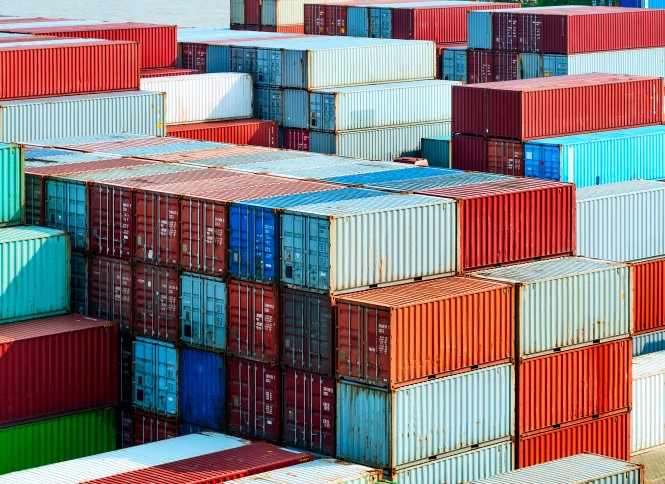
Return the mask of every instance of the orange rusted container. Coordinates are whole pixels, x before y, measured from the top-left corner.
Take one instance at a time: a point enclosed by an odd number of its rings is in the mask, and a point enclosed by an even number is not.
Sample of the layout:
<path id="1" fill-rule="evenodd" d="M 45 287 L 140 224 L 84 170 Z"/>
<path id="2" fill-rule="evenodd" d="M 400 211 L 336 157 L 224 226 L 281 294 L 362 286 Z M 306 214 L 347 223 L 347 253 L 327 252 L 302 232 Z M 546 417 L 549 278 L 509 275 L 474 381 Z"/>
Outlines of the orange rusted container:
<path id="1" fill-rule="evenodd" d="M 633 321 L 635 333 L 642 333 L 665 328 L 665 258 L 636 262 L 631 264 L 633 287 Z"/>
<path id="2" fill-rule="evenodd" d="M 493 364 L 511 361 L 513 357 L 514 327 L 514 289 L 511 285 L 462 277 L 450 277 L 376 289 L 346 295 L 336 300 L 337 324 L 337 375 L 342 378 L 391 389 L 408 384 Z"/>

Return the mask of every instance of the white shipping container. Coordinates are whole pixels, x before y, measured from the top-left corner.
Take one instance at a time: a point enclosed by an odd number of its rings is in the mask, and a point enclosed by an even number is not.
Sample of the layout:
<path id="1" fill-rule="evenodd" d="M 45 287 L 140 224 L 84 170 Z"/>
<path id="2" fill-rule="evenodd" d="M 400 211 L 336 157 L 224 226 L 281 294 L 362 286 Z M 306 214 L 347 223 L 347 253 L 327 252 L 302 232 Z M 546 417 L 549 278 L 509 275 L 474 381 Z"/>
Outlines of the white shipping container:
<path id="1" fill-rule="evenodd" d="M 313 3 L 312 0 L 263 0 L 261 10 L 261 21 L 262 25 L 273 26 L 287 26 L 304 25 L 304 7 L 305 3 Z M 347 3 L 348 0 L 316 0 L 317 4 Z"/>
<path id="2" fill-rule="evenodd" d="M 558 75 L 568 75 L 594 73 L 621 74 L 654 77 L 665 77 L 665 48 L 660 48 L 620 50 L 574 54 L 569 55 L 543 54 L 543 77 Z"/>
<path id="3" fill-rule="evenodd" d="M 599 259 L 623 262 L 665 256 L 665 183 L 641 180 L 577 189 L 576 216 L 577 220 L 576 235 L 576 255 Z"/>
<path id="4" fill-rule="evenodd" d="M 270 471 L 243 478 L 232 480 L 236 484 L 304 484 L 308 483 L 325 484 L 373 484 L 379 482 L 382 473 L 378 470 L 363 466 L 333 459 L 319 459 L 313 461 Z"/>
<path id="5" fill-rule="evenodd" d="M 201 74 L 185 76 L 173 76 L 141 79 L 141 90 L 166 92 L 166 124 L 175 124 L 210 121 L 227 119 L 250 118 L 253 112 L 252 105 L 252 80 L 250 75 L 237 73 L 215 73 L 213 74 Z"/>
<path id="6" fill-rule="evenodd" d="M 230 0 L 230 24 L 245 24 L 245 9 L 244 0 Z"/>
<path id="7" fill-rule="evenodd" d="M 665 351 L 659 352 L 633 358 L 632 397 L 631 426 L 631 454 L 641 453 L 655 447 L 665 445 Z"/>

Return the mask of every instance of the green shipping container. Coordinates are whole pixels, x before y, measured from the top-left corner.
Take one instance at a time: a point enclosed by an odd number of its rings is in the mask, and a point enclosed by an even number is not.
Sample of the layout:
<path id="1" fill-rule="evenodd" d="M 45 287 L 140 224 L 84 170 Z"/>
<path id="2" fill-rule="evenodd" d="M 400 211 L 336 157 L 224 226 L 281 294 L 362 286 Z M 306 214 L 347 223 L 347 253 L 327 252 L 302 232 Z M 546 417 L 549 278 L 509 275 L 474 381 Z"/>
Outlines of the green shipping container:
<path id="1" fill-rule="evenodd" d="M 24 222 L 25 212 L 25 197 L 24 152 L 23 147 L 13 144 L 0 143 L 0 226 L 4 226 L 20 224 Z"/>
<path id="2" fill-rule="evenodd" d="M 0 324 L 67 313 L 70 307 L 70 245 L 69 236 L 63 231 L 41 227 L 27 226 L 0 228 Z"/>
<path id="3" fill-rule="evenodd" d="M 439 136 L 441 137 L 425 138 L 422 139 L 421 148 L 421 156 L 428 160 L 428 166 L 442 168 L 450 168 L 451 152 L 451 136 Z"/>
<path id="4" fill-rule="evenodd" d="M 0 474 L 16 471 L 109 451 L 115 450 L 115 409 L 107 408 L 24 424 L 0 429 Z"/>

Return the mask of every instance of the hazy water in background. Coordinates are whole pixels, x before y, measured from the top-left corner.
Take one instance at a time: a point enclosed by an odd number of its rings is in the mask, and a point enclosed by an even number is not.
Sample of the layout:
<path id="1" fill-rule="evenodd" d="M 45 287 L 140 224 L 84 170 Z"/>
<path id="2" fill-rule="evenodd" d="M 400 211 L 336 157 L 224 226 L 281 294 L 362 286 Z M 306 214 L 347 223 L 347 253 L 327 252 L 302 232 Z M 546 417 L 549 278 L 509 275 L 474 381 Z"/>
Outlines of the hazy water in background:
<path id="1" fill-rule="evenodd" d="M 70 0 L 0 0 L 0 15 L 59 17 L 96 20 L 150 22 L 168 24 L 175 24 L 182 27 L 192 27 L 225 28 L 229 27 L 229 0 Z"/>

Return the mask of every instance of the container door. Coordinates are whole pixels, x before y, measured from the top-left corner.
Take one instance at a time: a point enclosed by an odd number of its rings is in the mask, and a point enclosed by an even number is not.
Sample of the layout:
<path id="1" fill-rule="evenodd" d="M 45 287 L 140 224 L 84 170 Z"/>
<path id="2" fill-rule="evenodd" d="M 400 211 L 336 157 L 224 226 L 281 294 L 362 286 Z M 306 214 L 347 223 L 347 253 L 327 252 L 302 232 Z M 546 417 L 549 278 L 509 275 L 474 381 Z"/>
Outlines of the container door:
<path id="1" fill-rule="evenodd" d="M 381 38 L 381 9 L 377 8 L 369 8 L 369 38 Z"/>
<path id="2" fill-rule="evenodd" d="M 71 311 L 78 314 L 84 315 L 88 315 L 88 266 L 86 257 L 84 253 L 72 251 L 71 254 Z"/>
<path id="3" fill-rule="evenodd" d="M 26 207 L 26 225 L 44 226 L 43 211 L 43 177 L 27 174 L 25 175 Z"/>
<path id="4" fill-rule="evenodd" d="M 144 264 L 137 264 L 135 271 L 135 315 L 133 323 L 133 328 L 136 334 L 164 341 L 176 341 L 179 336 L 178 308 L 179 300 L 179 279 L 176 270 L 163 267 Z"/>
<path id="5" fill-rule="evenodd" d="M 388 38 L 388 39 L 392 37 L 392 9 L 385 9 L 381 8 L 383 9 L 379 9 L 381 18 L 380 21 L 380 38 Z"/>
<path id="6" fill-rule="evenodd" d="M 348 30 L 348 36 L 355 37 L 369 37 L 369 9 L 366 7 L 349 7 L 347 12 Z"/>
<path id="7" fill-rule="evenodd" d="M 46 184 L 45 225 L 48 227 L 65 231 L 69 233 L 71 238 L 71 249 L 87 250 L 87 212 L 86 189 L 85 184 L 66 179 L 56 179 L 47 179 Z"/>
<path id="8" fill-rule="evenodd" d="M 530 14 L 521 14 L 516 16 L 518 20 L 517 22 L 518 34 L 518 44 L 517 48 L 521 52 L 537 53 L 542 51 L 542 24 L 543 22 L 542 15 Z"/>
<path id="9" fill-rule="evenodd" d="M 488 140 L 488 172 L 493 173 L 515 176 L 524 176 L 523 157 L 523 146 L 521 142 L 500 140 Z"/>
<path id="10" fill-rule="evenodd" d="M 170 345 L 139 338 L 134 343 L 134 405 L 147 411 L 169 415 L 177 415 L 177 351 Z"/>
<path id="11" fill-rule="evenodd" d="M 185 269 L 203 272 L 212 275 L 219 276 L 225 271 L 226 259 L 226 232 L 227 228 L 226 209 L 224 205 L 211 202 L 204 202 L 194 199 L 183 198 L 180 202 L 180 266 Z"/>
<path id="12" fill-rule="evenodd" d="M 261 20 L 260 24 L 263 26 L 277 26 L 277 0 L 261 0 Z"/>
<path id="13" fill-rule="evenodd" d="M 225 394 L 224 361 L 222 355 L 183 347 L 181 351 L 180 370 L 180 385 L 179 389 L 180 401 L 180 415 L 183 420 L 189 423 L 201 425 L 211 429 L 220 430 L 224 428 L 224 408 Z"/>
<path id="14" fill-rule="evenodd" d="M 519 79 L 529 79 L 543 77 L 541 76 L 542 68 L 542 57 L 540 54 L 526 53 L 519 53 Z"/>
<path id="15" fill-rule="evenodd" d="M 298 288 L 306 288 L 312 290 L 329 291 L 329 278 L 330 222 L 326 219 L 313 216 L 294 214 L 283 214 L 282 219 L 282 281 L 286 284 Z"/>
<path id="16" fill-rule="evenodd" d="M 230 0 L 230 24 L 245 24 L 245 2 L 250 0 Z"/>
<path id="17" fill-rule="evenodd" d="M 137 192 L 135 196 L 135 242 L 134 253 L 136 258 L 148 262 L 165 265 L 178 264 L 180 255 L 180 210 L 178 197 L 147 192 Z"/>
<path id="18" fill-rule="evenodd" d="M 130 331 L 133 318 L 134 276 L 132 267 L 129 262 L 107 258 L 94 256 L 90 259 L 89 276 L 89 315 L 97 318 L 117 322 L 122 330 Z"/>
<path id="19" fill-rule="evenodd" d="M 261 0 L 244 0 L 244 18 L 242 22 L 232 22 L 234 23 L 238 23 L 250 25 L 261 25 Z"/>
<path id="20" fill-rule="evenodd" d="M 134 213 L 133 193 L 131 189 L 106 185 L 93 184 L 89 188 L 90 198 L 89 202 L 90 246 L 91 251 L 98 254 L 128 259 L 132 257 L 133 243 Z"/>
<path id="21" fill-rule="evenodd" d="M 257 64 L 256 74 L 254 76 L 254 81 L 256 85 L 264 85 L 278 87 L 282 85 L 281 70 L 281 50 L 277 49 L 266 49 L 260 48 L 256 50 L 257 56 L 256 60 Z"/>
<path id="22" fill-rule="evenodd" d="M 226 286 L 220 279 L 191 273 L 182 273 L 181 278 L 181 284 L 180 299 L 181 339 L 188 344 L 201 347 L 213 351 L 226 349 L 226 311 L 227 305 Z"/>

